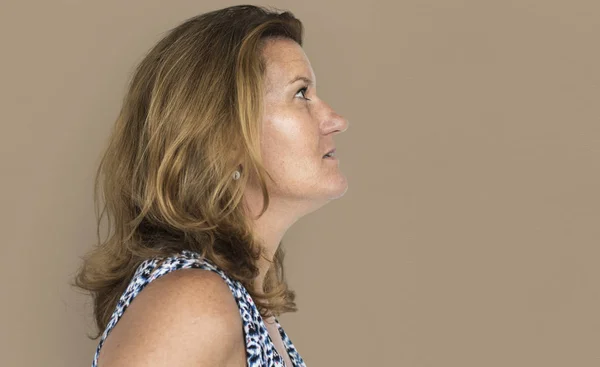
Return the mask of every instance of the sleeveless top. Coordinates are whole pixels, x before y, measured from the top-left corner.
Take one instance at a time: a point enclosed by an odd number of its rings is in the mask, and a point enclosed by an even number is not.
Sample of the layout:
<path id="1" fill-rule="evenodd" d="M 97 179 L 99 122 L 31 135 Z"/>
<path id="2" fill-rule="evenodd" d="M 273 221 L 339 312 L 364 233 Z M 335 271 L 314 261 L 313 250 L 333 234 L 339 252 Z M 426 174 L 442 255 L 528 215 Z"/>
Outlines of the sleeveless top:
<path id="1" fill-rule="evenodd" d="M 246 288 L 238 281 L 232 279 L 222 270 L 207 259 L 194 252 L 185 250 L 173 256 L 148 259 L 142 262 L 137 269 L 128 286 L 120 298 L 117 305 L 97 346 L 93 361 L 92 367 L 97 367 L 99 353 L 105 340 L 133 299 L 147 285 L 152 281 L 172 271 L 189 268 L 198 268 L 213 271 L 220 275 L 229 287 L 237 303 L 242 320 L 245 340 L 247 367 L 307 367 L 290 339 L 284 331 L 278 320 L 274 318 L 278 329 L 293 366 L 286 366 L 284 360 L 278 353 L 259 312 Z"/>

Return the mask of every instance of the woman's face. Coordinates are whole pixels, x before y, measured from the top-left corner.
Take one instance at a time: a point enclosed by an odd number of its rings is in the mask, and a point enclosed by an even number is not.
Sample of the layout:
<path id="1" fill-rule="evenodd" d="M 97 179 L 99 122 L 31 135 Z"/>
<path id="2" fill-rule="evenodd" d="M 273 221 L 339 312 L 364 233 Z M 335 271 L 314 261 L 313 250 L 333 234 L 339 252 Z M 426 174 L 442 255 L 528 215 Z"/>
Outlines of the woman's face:
<path id="1" fill-rule="evenodd" d="M 292 40 L 286 39 L 269 39 L 262 50 L 266 61 L 264 118 L 262 128 L 261 148 L 266 169 L 276 182 L 275 187 L 269 182 L 270 193 L 273 197 L 314 202 L 324 202 L 341 196 L 347 191 L 347 180 L 340 170 L 338 158 L 323 158 L 325 154 L 335 147 L 333 136 L 346 130 L 349 122 L 338 114 L 324 101 L 317 96 L 315 76 L 310 63 L 301 46 Z"/>

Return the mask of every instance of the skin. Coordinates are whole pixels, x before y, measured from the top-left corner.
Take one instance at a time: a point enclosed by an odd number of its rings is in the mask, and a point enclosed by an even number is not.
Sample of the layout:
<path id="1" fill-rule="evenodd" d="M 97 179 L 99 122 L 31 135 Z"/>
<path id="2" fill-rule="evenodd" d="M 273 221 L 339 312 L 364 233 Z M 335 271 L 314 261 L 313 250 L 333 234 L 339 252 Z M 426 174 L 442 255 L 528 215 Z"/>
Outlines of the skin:
<path id="1" fill-rule="evenodd" d="M 266 60 L 264 110 L 261 143 L 261 151 L 266 168 L 277 183 L 268 182 L 270 197 L 270 206 L 260 219 L 255 219 L 262 207 L 262 193 L 258 187 L 251 184 L 243 196 L 253 216 L 254 233 L 262 240 L 269 258 L 259 263 L 260 274 L 256 283 L 262 285 L 263 280 L 275 252 L 286 231 L 301 217 L 314 211 L 331 201 L 344 195 L 348 187 L 347 179 L 342 173 L 337 160 L 323 159 L 323 155 L 335 147 L 334 136 L 348 129 L 348 121 L 336 112 L 323 100 L 318 97 L 316 87 L 316 77 L 309 60 L 302 47 L 293 40 L 285 39 L 270 39 L 264 44 L 263 53 Z M 297 75 L 313 81 L 310 85 L 301 80 L 289 84 Z M 306 92 L 299 90 L 308 86 Z"/>
<path id="2" fill-rule="evenodd" d="M 228 286 L 219 275 L 211 271 L 201 271 L 197 269 L 181 269 L 167 274 L 151 282 L 136 296 L 106 339 L 99 356 L 98 367 L 147 367 L 188 366 L 241 367 L 246 366 L 245 345 L 242 322 L 237 305 Z"/>

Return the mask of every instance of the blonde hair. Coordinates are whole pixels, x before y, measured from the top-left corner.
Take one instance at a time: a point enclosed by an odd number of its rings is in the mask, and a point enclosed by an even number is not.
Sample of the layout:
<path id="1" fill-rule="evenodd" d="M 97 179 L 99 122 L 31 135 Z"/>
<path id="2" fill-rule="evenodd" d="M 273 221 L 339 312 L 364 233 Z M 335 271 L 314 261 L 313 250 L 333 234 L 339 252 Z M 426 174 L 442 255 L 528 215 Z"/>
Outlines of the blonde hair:
<path id="1" fill-rule="evenodd" d="M 260 185 L 264 197 L 262 215 L 270 204 L 265 178 L 271 178 L 263 166 L 260 150 L 260 133 L 265 65 L 261 49 L 268 38 L 289 38 L 302 46 L 303 24 L 289 12 L 279 12 L 262 7 L 243 5 L 208 12 L 189 19 L 168 32 L 146 55 L 134 72 L 96 175 L 94 201 L 96 209 L 98 244 L 86 254 L 73 284 L 92 294 L 96 324 L 99 330 L 94 339 L 101 335 L 120 297 L 140 263 L 150 257 L 163 257 L 184 250 L 194 251 L 208 259 L 246 287 L 263 316 L 297 311 L 294 292 L 288 289 L 283 269 L 284 252 L 280 244 L 264 282 L 263 289 L 255 289 L 254 280 L 258 274 L 257 260 L 263 255 L 261 243 L 253 235 L 247 211 L 242 200 L 245 187 L 254 179 Z M 105 242 L 100 239 L 101 221 L 106 213 L 108 221 L 108 234 Z M 232 180 L 232 174 L 240 165 L 245 169 L 239 180 Z M 105 201 L 100 214 L 98 204 L 100 193 Z"/>

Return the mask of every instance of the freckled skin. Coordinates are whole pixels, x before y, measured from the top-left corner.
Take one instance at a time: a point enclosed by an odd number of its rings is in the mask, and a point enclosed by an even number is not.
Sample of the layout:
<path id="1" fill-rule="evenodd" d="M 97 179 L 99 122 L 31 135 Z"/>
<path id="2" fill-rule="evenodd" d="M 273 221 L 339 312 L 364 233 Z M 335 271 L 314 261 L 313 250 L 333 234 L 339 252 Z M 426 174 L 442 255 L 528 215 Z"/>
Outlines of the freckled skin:
<path id="1" fill-rule="evenodd" d="M 308 85 L 304 80 L 289 84 L 296 76 L 304 76 L 316 83 L 316 78 L 309 60 L 301 46 L 292 40 L 284 39 L 268 40 L 263 51 L 267 64 L 265 79 L 265 113 L 262 128 L 261 148 L 266 168 L 278 183 L 275 187 L 269 186 L 274 201 L 286 201 L 305 214 L 314 210 L 331 200 L 343 196 L 348 187 L 346 178 L 341 172 L 338 161 L 321 158 L 329 149 L 335 146 L 333 136 L 346 130 L 348 126 L 348 121 L 338 114 L 324 101 L 317 96 L 316 85 L 309 85 L 305 93 L 298 91 Z"/>
<path id="2" fill-rule="evenodd" d="M 256 182 L 250 181 L 244 192 L 245 202 L 251 213 L 254 232 L 257 238 L 261 240 L 266 252 L 266 258 L 258 260 L 259 274 L 256 280 L 256 288 L 261 290 L 264 278 L 272 263 L 266 259 L 272 259 L 287 229 L 301 217 L 318 209 L 331 201 L 344 195 L 348 188 L 347 178 L 341 173 L 338 160 L 322 159 L 328 150 L 335 147 L 334 136 L 348 129 L 348 121 L 336 112 L 324 101 L 318 97 L 315 86 L 301 80 L 288 84 L 298 76 L 309 79 L 316 84 L 315 76 L 308 58 L 299 44 L 290 39 L 271 39 L 266 42 L 262 51 L 266 62 L 263 118 L 261 128 L 261 152 L 265 168 L 276 182 L 274 185 L 266 176 L 270 199 L 268 210 L 259 218 L 257 217 L 262 208 L 263 200 L 262 192 Z M 280 337 L 275 330 L 268 330 L 275 344 L 281 346 Z M 336 151 L 336 156 L 343 156 L 343 152 Z M 300 90 L 308 85 L 305 94 Z"/>

